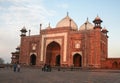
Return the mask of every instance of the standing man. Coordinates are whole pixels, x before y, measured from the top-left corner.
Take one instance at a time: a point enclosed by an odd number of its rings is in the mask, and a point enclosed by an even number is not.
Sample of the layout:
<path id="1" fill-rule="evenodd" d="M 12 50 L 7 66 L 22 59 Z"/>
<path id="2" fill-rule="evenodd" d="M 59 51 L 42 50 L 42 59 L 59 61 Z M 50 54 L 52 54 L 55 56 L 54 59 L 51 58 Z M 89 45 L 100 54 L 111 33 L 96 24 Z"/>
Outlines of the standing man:
<path id="1" fill-rule="evenodd" d="M 20 64 L 17 64 L 17 71 L 20 72 Z"/>
<path id="2" fill-rule="evenodd" d="M 14 70 L 13 68 L 14 72 L 16 72 L 17 65 L 16 62 L 13 66 Z"/>

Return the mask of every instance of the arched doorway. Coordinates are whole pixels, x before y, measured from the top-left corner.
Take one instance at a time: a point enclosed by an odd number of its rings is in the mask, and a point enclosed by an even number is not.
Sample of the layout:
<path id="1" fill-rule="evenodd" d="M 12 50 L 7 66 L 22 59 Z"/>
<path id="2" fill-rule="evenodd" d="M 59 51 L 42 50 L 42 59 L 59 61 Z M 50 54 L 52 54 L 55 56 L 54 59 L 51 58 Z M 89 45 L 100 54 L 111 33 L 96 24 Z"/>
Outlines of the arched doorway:
<path id="1" fill-rule="evenodd" d="M 33 53 L 30 57 L 30 64 L 32 65 L 36 65 L 36 55 L 34 54 Z"/>
<path id="2" fill-rule="evenodd" d="M 56 58 L 56 66 L 60 66 L 60 55 L 57 55 Z"/>
<path id="3" fill-rule="evenodd" d="M 54 42 L 50 42 L 52 43 L 48 44 L 46 51 L 46 64 L 51 64 L 49 65 L 54 66 L 59 65 L 60 67 L 60 45 L 57 43 L 53 41 Z"/>
<path id="4" fill-rule="evenodd" d="M 75 54 L 73 57 L 73 61 L 74 67 L 81 67 L 82 65 L 82 58 L 80 54 Z"/>
<path id="5" fill-rule="evenodd" d="M 116 61 L 112 63 L 112 67 L 116 69 L 117 67 L 118 69 L 118 63 Z"/>

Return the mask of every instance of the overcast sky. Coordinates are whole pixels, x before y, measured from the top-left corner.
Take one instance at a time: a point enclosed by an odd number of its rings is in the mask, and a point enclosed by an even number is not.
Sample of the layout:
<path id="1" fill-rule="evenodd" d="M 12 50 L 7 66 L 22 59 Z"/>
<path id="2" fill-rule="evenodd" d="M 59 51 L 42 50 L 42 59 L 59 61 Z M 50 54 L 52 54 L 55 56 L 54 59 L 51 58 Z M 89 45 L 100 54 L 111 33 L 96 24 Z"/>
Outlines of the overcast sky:
<path id="1" fill-rule="evenodd" d="M 109 57 L 120 57 L 120 36 L 119 38 L 120 32 L 120 0 L 0 0 L 0 57 L 4 59 L 6 63 L 11 61 L 11 52 L 14 52 L 16 47 L 20 44 L 20 30 L 24 25 L 27 29 L 27 30 L 31 29 L 31 33 L 32 35 L 36 34 L 35 35 L 39 34 L 39 26 L 41 22 L 43 26 L 42 28 L 46 28 L 50 22 L 52 28 L 54 28 L 55 27 L 58 21 L 59 21 L 66 16 L 66 13 L 69 12 L 69 16 L 75 21 L 79 28 L 85 21 L 88 16 L 90 22 L 92 23 L 92 22 L 97 15 L 103 20 L 102 27 L 106 27 L 109 32 L 108 34 L 109 38 L 108 42 L 109 44 L 108 49 Z"/>

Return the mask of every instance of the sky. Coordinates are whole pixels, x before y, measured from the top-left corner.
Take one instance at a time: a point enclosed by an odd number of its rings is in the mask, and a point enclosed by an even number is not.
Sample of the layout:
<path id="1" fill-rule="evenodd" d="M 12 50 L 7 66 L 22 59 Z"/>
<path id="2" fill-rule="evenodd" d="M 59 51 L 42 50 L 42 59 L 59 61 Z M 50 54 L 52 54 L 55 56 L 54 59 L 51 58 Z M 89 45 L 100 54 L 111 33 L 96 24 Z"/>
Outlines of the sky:
<path id="1" fill-rule="evenodd" d="M 91 23 L 97 15 L 103 20 L 102 27 L 104 27 L 109 31 L 108 34 L 109 38 L 108 39 L 108 57 L 119 57 L 120 59 L 120 39 L 119 35 L 120 27 L 120 4 L 119 6 L 120 0 L 0 0 L 0 58 L 3 58 L 6 64 L 11 62 L 11 52 L 15 52 L 16 51 L 15 48 L 20 45 L 20 30 L 25 26 L 27 30 L 31 29 L 31 35 L 38 35 L 39 33 L 39 25 L 42 24 L 42 29 L 46 28 L 49 24 L 50 22 L 51 27 L 55 28 L 56 24 L 63 18 L 67 15 L 67 12 L 69 12 L 69 16 L 75 21 L 79 28 L 86 20 L 88 18 Z"/>

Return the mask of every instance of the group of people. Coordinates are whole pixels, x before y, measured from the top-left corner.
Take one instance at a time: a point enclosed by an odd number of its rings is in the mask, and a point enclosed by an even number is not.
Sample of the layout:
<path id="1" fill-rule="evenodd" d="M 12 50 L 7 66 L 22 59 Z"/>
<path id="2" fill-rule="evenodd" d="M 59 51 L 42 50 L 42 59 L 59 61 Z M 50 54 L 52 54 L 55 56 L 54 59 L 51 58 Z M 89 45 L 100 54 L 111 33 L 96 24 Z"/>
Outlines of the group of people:
<path id="1" fill-rule="evenodd" d="M 15 72 L 17 72 L 15 71 L 20 72 L 20 64 L 15 64 L 17 63 L 13 64 L 13 71 Z"/>
<path id="2" fill-rule="evenodd" d="M 42 71 L 47 72 L 51 72 L 52 69 L 50 65 L 46 64 L 42 67 Z"/>

